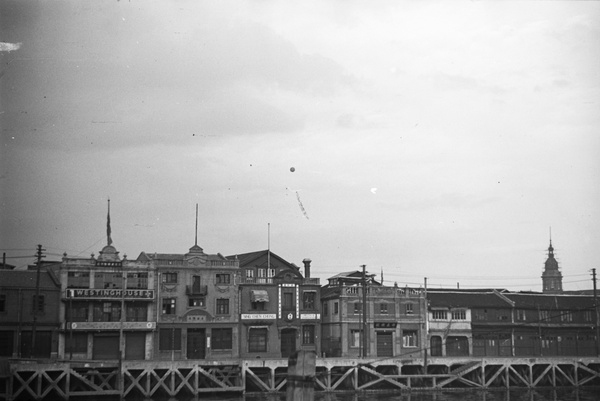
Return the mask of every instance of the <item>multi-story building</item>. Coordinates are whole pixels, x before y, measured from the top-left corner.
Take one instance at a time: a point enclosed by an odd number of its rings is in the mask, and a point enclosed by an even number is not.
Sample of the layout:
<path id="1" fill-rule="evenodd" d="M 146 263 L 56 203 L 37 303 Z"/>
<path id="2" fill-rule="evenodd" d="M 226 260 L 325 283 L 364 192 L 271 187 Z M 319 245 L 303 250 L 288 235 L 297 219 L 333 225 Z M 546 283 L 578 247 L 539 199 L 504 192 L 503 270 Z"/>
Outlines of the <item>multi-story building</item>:
<path id="1" fill-rule="evenodd" d="M 522 293 L 506 293 L 505 296 L 513 302 L 513 312 L 512 317 L 513 327 L 510 335 L 514 347 L 513 356 L 573 356 L 596 355 L 596 334 L 595 330 L 596 320 L 593 297 L 582 295 L 556 294 Z"/>
<path id="2" fill-rule="evenodd" d="M 64 256 L 60 270 L 60 279 L 62 299 L 60 306 L 61 331 L 59 337 L 59 357 L 66 359 L 91 359 L 102 360 L 135 359 L 151 359 L 154 346 L 153 335 L 156 325 L 155 302 L 156 298 L 154 269 L 148 262 L 127 260 L 126 255 L 121 258 L 112 242 L 109 231 L 106 245 L 95 258 L 94 254 L 87 258 Z"/>
<path id="3" fill-rule="evenodd" d="M 140 252 L 137 262 L 149 263 L 157 273 L 157 308 L 156 315 L 157 327 L 154 356 L 158 359 L 212 359 L 237 358 L 239 338 L 238 326 L 239 316 L 239 300 L 238 285 L 240 278 L 239 264 L 237 260 L 229 260 L 220 254 L 206 254 L 197 243 L 184 254 Z"/>
<path id="4" fill-rule="evenodd" d="M 319 328 L 321 315 L 319 302 L 320 296 L 320 286 L 319 279 L 310 277 L 310 259 L 304 259 L 305 278 L 301 273 L 298 266 L 285 260 L 269 250 L 260 251 L 230 256 L 229 259 L 239 261 L 242 277 L 239 288 L 240 298 L 240 357 L 245 358 L 286 358 L 297 350 L 310 350 L 320 354 Z"/>
<path id="5" fill-rule="evenodd" d="M 437 289 L 428 291 L 429 311 L 429 332 L 430 356 L 499 356 L 503 357 L 520 356 L 580 356 L 596 354 L 594 301 L 591 296 L 567 294 L 550 294 L 527 292 L 510 292 L 506 290 L 468 290 Z"/>
<path id="6" fill-rule="evenodd" d="M 510 338 L 505 335 L 506 331 L 511 325 L 511 314 L 512 304 L 499 291 L 484 289 L 479 290 L 429 289 L 427 295 L 429 307 L 428 315 L 429 321 L 429 351 L 431 356 L 456 356 L 485 355 L 486 352 L 494 355 L 511 356 Z"/>
<path id="7" fill-rule="evenodd" d="M 400 356 L 408 358 L 423 356 L 423 346 L 426 342 L 426 308 L 424 292 L 421 288 L 401 288 L 397 286 L 383 286 L 370 276 L 363 277 L 363 272 L 353 271 L 339 274 L 330 278 L 328 284 L 322 288 L 322 351 L 326 356 L 359 357 L 387 357 Z M 363 302 L 363 287 L 366 283 L 366 302 Z"/>
<path id="8" fill-rule="evenodd" d="M 60 323 L 59 311 L 60 287 L 59 280 L 54 271 L 53 262 L 45 262 L 40 265 L 39 276 L 37 269 L 25 270 L 0 269 L 0 356 L 15 358 L 51 358 L 57 356 L 57 334 Z"/>

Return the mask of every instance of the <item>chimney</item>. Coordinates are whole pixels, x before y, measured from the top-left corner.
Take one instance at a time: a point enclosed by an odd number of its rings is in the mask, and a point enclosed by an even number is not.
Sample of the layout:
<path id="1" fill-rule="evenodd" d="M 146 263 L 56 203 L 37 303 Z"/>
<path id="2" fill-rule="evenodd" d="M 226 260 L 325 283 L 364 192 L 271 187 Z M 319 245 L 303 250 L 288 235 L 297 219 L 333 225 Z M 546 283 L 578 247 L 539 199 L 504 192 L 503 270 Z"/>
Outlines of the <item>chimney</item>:
<path id="1" fill-rule="evenodd" d="M 304 272 L 305 278 L 310 278 L 310 266 L 311 260 L 312 259 L 306 258 L 302 261 L 304 265 Z"/>

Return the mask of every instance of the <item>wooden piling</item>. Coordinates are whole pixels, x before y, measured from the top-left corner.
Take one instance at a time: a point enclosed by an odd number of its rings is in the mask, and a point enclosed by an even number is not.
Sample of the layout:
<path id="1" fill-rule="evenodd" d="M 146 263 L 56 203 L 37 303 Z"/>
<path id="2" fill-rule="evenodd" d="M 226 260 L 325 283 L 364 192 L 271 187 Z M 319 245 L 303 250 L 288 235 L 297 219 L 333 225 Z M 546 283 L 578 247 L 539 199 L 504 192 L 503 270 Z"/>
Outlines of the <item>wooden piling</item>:
<path id="1" fill-rule="evenodd" d="M 289 357 L 288 362 L 286 401 L 314 401 L 314 389 L 316 366 L 316 353 L 312 351 L 298 351 Z"/>

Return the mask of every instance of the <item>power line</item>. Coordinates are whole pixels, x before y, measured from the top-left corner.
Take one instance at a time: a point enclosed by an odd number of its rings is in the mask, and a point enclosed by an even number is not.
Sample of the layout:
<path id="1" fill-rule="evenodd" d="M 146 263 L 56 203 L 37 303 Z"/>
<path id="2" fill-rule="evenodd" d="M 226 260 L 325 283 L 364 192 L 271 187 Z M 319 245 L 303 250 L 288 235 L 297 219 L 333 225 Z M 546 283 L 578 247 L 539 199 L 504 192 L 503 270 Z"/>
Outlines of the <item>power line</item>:
<path id="1" fill-rule="evenodd" d="M 37 256 L 35 255 L 29 255 L 25 256 L 7 256 L 3 258 L 10 259 L 19 259 L 30 258 L 34 258 Z"/>

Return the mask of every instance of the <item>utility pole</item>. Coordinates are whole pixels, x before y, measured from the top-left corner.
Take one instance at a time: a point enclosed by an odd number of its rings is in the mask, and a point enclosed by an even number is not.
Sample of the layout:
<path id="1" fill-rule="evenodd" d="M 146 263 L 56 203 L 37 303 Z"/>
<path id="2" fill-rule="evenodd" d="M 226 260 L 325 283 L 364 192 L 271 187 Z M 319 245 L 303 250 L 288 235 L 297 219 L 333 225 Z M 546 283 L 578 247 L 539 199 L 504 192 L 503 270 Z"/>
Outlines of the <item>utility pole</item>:
<path id="1" fill-rule="evenodd" d="M 427 277 L 424 278 L 423 310 L 420 315 L 425 317 L 424 327 L 425 333 L 424 337 L 426 342 L 422 348 L 424 351 L 424 364 L 425 374 L 427 374 L 428 362 L 429 345 L 430 341 L 429 341 L 428 318 L 428 312 L 427 291 Z"/>
<path id="2" fill-rule="evenodd" d="M 33 357 L 35 353 L 36 340 L 37 320 L 37 315 L 39 306 L 40 278 L 41 263 L 41 259 L 46 256 L 41 253 L 46 250 L 41 247 L 43 246 L 38 244 L 36 258 L 37 256 L 36 282 L 35 295 L 33 305 L 33 322 L 32 326 L 31 349 L 31 353 L 30 357 Z"/>
<path id="3" fill-rule="evenodd" d="M 368 327 L 367 322 L 367 290 L 366 269 L 366 265 L 362 265 L 362 297 L 363 303 L 362 307 L 363 325 L 363 332 L 362 345 L 363 351 L 362 356 L 364 357 L 368 356 L 368 350 L 367 345 L 368 347 L 367 330 Z"/>
<path id="4" fill-rule="evenodd" d="M 596 337 L 596 347 L 597 355 L 600 356 L 600 312 L 599 306 L 597 300 L 597 286 L 596 269 L 592 267 L 593 291 L 594 303 L 595 315 Z"/>

